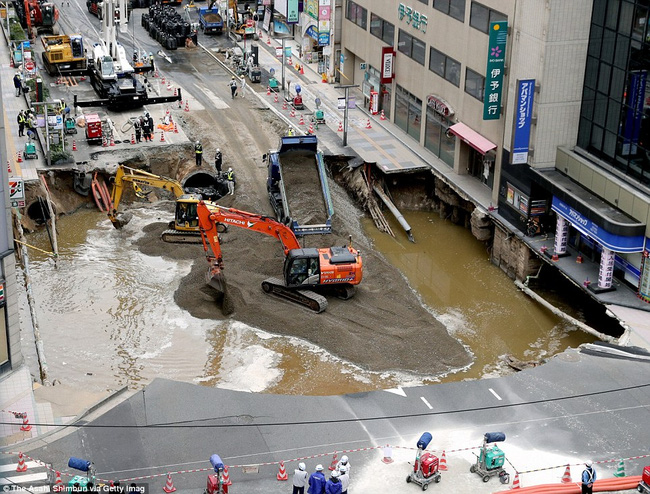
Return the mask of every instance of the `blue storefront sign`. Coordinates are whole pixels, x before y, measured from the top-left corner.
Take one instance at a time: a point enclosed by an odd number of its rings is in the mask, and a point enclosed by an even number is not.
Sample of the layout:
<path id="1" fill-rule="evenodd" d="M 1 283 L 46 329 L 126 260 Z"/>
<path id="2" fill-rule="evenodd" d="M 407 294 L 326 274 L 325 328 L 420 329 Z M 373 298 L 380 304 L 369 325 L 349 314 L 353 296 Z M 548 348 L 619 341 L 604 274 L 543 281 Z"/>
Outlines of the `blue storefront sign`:
<path id="1" fill-rule="evenodd" d="M 328 46 L 330 43 L 330 34 L 329 32 L 325 32 L 323 33 L 319 33 L 318 38 L 318 42 L 319 46 Z"/>
<path id="2" fill-rule="evenodd" d="M 592 238 L 605 247 L 615 252 L 628 253 L 641 252 L 644 250 L 645 238 L 643 235 L 633 236 L 622 236 L 608 232 L 556 197 L 554 195 L 551 208 L 571 223 L 572 227 L 579 231 L 579 232 Z"/>
<path id="3" fill-rule="evenodd" d="M 305 32 L 306 36 L 307 36 L 315 40 L 319 40 L 319 35 L 318 30 L 315 25 L 310 25 L 306 30 Z"/>
<path id="4" fill-rule="evenodd" d="M 520 80 L 518 83 L 514 122 L 512 151 L 511 156 L 512 164 L 526 164 L 528 158 L 529 150 L 530 132 L 533 108 L 535 81 L 533 78 L 528 80 Z"/>

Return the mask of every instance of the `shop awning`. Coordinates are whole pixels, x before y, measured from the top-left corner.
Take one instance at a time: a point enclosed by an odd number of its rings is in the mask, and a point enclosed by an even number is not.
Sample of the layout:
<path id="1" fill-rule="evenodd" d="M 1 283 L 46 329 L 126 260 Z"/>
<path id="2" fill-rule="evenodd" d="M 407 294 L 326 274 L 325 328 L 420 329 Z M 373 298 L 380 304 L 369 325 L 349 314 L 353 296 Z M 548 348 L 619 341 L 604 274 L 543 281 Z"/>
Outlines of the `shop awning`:
<path id="1" fill-rule="evenodd" d="M 457 123 L 448 128 L 449 132 L 457 136 L 481 154 L 485 154 L 489 151 L 496 148 L 498 146 L 493 143 L 463 123 Z"/>

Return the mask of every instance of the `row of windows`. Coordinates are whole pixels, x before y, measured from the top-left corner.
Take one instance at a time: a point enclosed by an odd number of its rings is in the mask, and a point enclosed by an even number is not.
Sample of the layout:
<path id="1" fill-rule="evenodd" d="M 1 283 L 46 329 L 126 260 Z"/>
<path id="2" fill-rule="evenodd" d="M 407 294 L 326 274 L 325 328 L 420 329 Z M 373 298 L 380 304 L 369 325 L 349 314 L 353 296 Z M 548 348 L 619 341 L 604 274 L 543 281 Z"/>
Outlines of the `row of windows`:
<path id="1" fill-rule="evenodd" d="M 459 88 L 460 83 L 460 78 L 461 66 L 459 62 L 432 47 L 430 51 L 429 69 L 453 84 Z"/>
<path id="2" fill-rule="evenodd" d="M 394 46 L 394 40 L 395 28 L 394 24 L 387 21 L 373 13 L 371 13 L 370 29 L 370 33 L 375 36 L 381 39 L 390 46 Z"/>
<path id="3" fill-rule="evenodd" d="M 472 1 L 470 15 L 470 26 L 485 33 L 489 33 L 489 26 L 491 22 L 502 21 L 507 21 L 507 16 L 493 9 L 491 9 L 477 2 Z M 433 8 L 446 14 L 462 22 L 465 20 L 465 0 L 433 0 Z M 367 9 L 361 7 L 352 0 L 348 0 L 346 14 L 346 18 L 364 29 L 367 27 Z M 371 13 L 371 31 L 372 33 L 373 19 L 379 19 L 386 24 L 386 21 Z M 392 46 L 393 41 L 387 41 L 387 37 L 373 33 L 373 34 Z M 429 0 L 419 0 L 423 3 L 428 3 Z M 394 34 L 394 25 L 388 23 L 392 28 Z"/>
<path id="4" fill-rule="evenodd" d="M 400 29 L 398 39 L 398 51 L 399 51 L 420 64 L 425 65 L 426 49 L 426 43 L 419 39 Z"/>

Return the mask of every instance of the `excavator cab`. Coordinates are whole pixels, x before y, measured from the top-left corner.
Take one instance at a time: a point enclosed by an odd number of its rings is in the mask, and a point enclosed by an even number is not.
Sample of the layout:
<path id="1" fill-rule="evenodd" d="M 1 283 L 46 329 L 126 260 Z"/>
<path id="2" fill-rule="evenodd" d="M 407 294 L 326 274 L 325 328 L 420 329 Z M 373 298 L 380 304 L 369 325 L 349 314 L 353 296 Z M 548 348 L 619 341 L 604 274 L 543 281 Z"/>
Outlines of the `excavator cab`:
<path id="1" fill-rule="evenodd" d="M 312 248 L 306 248 L 304 249 L 294 249 L 290 250 L 285 259 L 284 268 L 285 282 L 287 286 L 292 287 L 303 285 L 304 286 L 315 286 L 319 284 L 320 277 L 319 260 L 319 254 L 318 249 Z"/>
<path id="2" fill-rule="evenodd" d="M 181 231 L 195 231 L 199 225 L 198 221 L 197 206 L 200 199 L 198 196 L 187 194 L 179 197 L 176 204 L 175 223 L 175 229 Z"/>

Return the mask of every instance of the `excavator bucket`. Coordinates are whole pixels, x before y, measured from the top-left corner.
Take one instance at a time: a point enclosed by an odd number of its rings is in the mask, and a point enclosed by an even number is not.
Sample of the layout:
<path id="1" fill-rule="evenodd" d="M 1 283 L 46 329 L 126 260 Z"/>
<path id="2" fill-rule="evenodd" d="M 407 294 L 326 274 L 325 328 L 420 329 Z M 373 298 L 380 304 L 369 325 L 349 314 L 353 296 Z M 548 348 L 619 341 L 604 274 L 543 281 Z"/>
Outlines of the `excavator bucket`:
<path id="1" fill-rule="evenodd" d="M 208 271 L 207 276 L 207 284 L 216 291 L 220 293 L 226 293 L 226 280 L 224 275 L 220 267 L 214 266 Z"/>
<path id="2" fill-rule="evenodd" d="M 120 229 L 131 221 L 132 217 L 132 213 L 128 212 L 124 213 L 120 213 L 111 219 L 113 225 L 116 229 Z"/>

